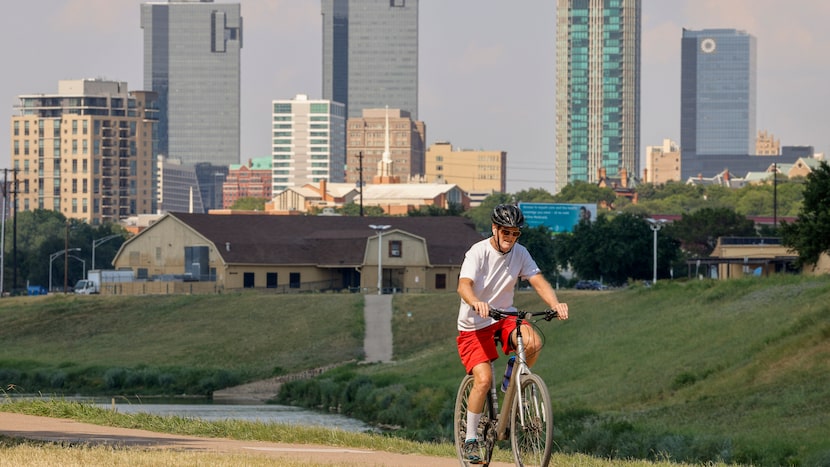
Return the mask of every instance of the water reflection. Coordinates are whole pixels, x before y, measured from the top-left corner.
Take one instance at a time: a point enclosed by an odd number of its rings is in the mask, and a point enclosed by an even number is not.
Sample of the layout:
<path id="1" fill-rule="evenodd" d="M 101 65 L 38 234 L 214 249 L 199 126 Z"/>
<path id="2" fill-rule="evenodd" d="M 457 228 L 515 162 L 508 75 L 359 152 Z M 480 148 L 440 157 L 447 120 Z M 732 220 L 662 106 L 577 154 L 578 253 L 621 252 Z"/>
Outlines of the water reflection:
<path id="1" fill-rule="evenodd" d="M 355 432 L 375 431 L 372 427 L 361 421 L 337 414 L 321 413 L 295 407 L 279 405 L 249 405 L 174 403 L 120 402 L 116 399 L 113 407 L 112 402 L 94 404 L 100 407 L 110 409 L 114 407 L 117 412 L 125 414 L 140 413 L 163 416 L 176 416 L 190 418 L 196 418 L 208 421 L 229 420 L 251 421 L 267 423 L 276 423 L 316 427 L 323 427 Z"/>

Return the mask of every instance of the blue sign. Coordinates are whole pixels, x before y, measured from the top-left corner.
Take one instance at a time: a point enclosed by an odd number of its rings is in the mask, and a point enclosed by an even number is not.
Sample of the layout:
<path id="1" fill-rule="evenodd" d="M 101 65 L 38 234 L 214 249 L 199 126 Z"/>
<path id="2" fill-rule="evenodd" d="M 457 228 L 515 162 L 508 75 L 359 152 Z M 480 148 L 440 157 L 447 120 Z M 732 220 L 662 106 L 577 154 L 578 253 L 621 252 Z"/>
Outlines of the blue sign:
<path id="1" fill-rule="evenodd" d="M 592 221 L 596 219 L 596 204 L 547 203 L 528 203 L 520 202 L 519 206 L 525 217 L 525 223 L 530 227 L 535 227 L 543 225 L 551 229 L 554 233 L 571 232 L 576 224 L 582 219 L 586 219 Z"/>

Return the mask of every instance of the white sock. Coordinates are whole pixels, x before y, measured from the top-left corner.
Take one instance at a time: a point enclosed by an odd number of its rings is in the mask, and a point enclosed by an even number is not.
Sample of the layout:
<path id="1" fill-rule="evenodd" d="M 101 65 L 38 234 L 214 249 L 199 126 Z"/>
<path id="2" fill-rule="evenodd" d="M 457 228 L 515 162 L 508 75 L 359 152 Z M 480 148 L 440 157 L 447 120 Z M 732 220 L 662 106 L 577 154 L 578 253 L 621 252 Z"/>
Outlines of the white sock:
<path id="1" fill-rule="evenodd" d="M 466 440 L 477 440 L 477 428 L 481 419 L 482 413 L 473 413 L 469 411 L 467 413 L 467 424 L 468 432 L 466 435 Z"/>

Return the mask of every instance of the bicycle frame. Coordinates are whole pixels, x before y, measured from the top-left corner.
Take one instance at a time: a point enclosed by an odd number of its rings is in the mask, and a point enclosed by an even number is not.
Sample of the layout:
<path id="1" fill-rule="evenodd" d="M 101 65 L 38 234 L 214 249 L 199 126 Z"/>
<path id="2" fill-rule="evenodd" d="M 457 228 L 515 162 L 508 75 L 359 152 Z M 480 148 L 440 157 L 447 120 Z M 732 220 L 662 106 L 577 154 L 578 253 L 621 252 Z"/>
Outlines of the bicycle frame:
<path id="1" fill-rule="evenodd" d="M 493 381 L 491 385 L 491 398 L 493 405 L 497 422 L 496 432 L 498 440 L 506 440 L 509 435 L 508 431 L 509 425 L 509 416 L 514 397 L 522 398 L 521 391 L 517 391 L 523 376 L 532 373 L 526 363 L 526 357 L 521 328 L 524 321 L 523 317 L 517 316 L 516 323 L 517 324 L 516 331 L 517 344 L 515 353 L 516 359 L 510 381 L 503 400 L 503 406 L 499 411 L 497 400 L 496 383 L 498 376 L 493 367 Z M 522 423 L 524 420 L 521 399 L 519 405 Z M 495 361 L 490 364 L 495 368 Z"/>

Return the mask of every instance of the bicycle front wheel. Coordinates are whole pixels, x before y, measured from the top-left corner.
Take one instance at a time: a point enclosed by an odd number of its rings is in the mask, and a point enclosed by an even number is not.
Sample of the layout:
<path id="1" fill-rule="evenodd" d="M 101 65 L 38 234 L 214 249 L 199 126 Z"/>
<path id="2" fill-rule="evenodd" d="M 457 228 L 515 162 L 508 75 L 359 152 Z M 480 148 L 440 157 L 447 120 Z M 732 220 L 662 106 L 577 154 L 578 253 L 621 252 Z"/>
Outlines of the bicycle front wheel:
<path id="1" fill-rule="evenodd" d="M 472 375 L 467 375 L 462 381 L 458 390 L 454 410 L 453 435 L 458 459 L 462 467 L 469 467 L 477 464 L 471 464 L 467 462 L 464 450 L 464 442 L 467 436 L 467 411 L 469 395 L 474 383 L 474 379 Z M 492 409 L 489 396 L 486 400 L 484 410 L 478 427 L 472 427 L 476 432 L 476 437 L 483 446 L 485 457 L 483 465 L 489 465 L 489 460 L 491 456 L 494 444 L 494 428 L 491 422 L 491 417 Z"/>
<path id="2" fill-rule="evenodd" d="M 516 465 L 521 466 L 547 466 L 550 459 L 553 439 L 553 425 L 552 406 L 550 396 L 544 381 L 538 376 L 534 374 L 522 376 L 520 390 L 514 399 L 511 411 L 511 445 Z"/>

